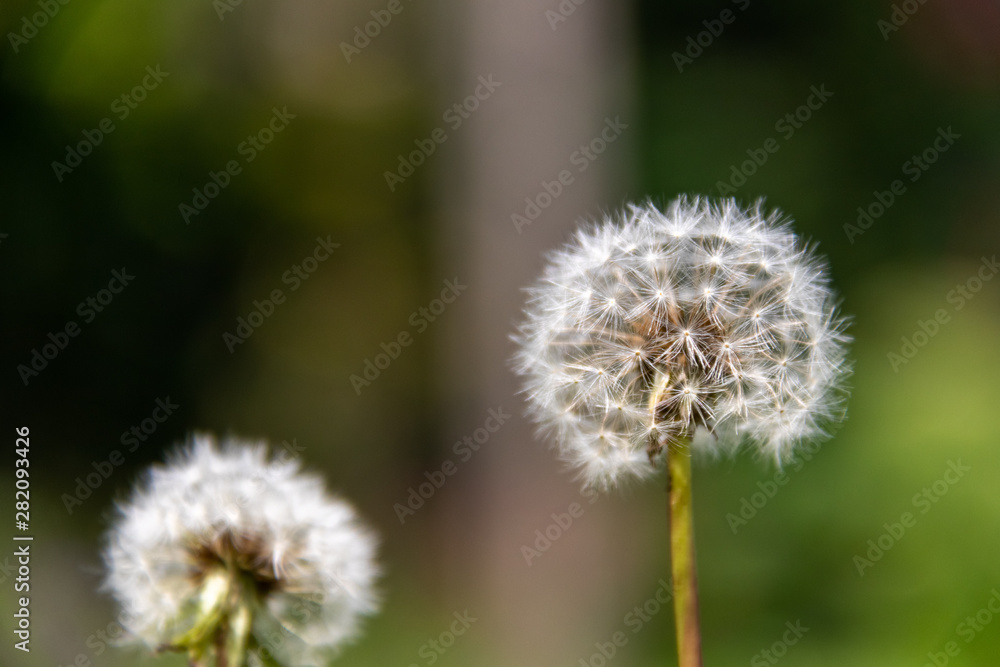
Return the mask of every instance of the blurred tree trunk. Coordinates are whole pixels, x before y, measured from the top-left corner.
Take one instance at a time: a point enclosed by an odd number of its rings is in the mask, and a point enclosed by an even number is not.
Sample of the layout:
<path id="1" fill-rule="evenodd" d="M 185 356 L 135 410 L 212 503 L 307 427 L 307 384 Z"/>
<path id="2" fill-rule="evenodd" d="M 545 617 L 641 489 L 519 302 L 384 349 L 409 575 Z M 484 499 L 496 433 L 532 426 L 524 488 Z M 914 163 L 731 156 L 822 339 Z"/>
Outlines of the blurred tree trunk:
<path id="1" fill-rule="evenodd" d="M 491 407 L 512 415 L 456 477 L 466 500 L 449 504 L 448 543 L 457 546 L 449 576 L 459 571 L 470 579 L 456 584 L 470 599 L 453 601 L 480 615 L 479 637 L 499 655 L 497 664 L 522 666 L 564 664 L 567 657 L 590 652 L 609 627 L 594 620 L 594 607 L 607 606 L 607 594 L 616 573 L 600 566 L 602 528 L 600 502 L 591 511 L 573 478 L 534 434 L 509 363 L 514 348 L 510 338 L 524 301 L 523 289 L 538 277 L 545 253 L 566 241 L 577 219 L 615 208 L 624 200 L 629 134 L 633 125 L 628 3 L 561 3 L 576 10 L 563 17 L 556 1 L 469 2 L 461 16 L 449 15 L 450 45 L 438 57 L 453 57 L 454 82 L 445 103 L 473 94 L 483 76 L 500 84 L 453 135 L 461 150 L 447 152 L 452 160 L 436 194 L 444 221 L 441 265 L 453 268 L 468 288 L 441 351 L 446 364 L 441 393 L 450 411 L 446 432 L 466 436 L 482 426 Z M 592 514 L 528 566 L 521 547 L 534 545 L 536 534 L 575 501 Z M 629 127 L 592 162 L 578 149 L 599 137 L 608 120 L 617 117 Z M 519 230 L 511 215 L 529 217 L 527 198 L 537 201 L 540 215 Z"/>

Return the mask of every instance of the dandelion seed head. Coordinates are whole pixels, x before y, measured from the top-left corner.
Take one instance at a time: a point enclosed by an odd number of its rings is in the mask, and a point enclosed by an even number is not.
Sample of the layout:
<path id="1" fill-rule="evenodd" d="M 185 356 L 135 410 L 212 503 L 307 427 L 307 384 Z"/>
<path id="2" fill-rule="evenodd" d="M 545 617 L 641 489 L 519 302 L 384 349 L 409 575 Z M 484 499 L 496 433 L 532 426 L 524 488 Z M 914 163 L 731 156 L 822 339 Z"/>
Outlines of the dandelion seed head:
<path id="1" fill-rule="evenodd" d="M 791 457 L 797 444 L 826 436 L 826 428 L 842 415 L 850 366 L 846 356 L 848 337 L 822 262 L 813 247 L 801 244 L 779 212 L 765 214 L 761 203 L 742 209 L 734 201 L 679 198 L 662 212 L 650 204 L 629 206 L 624 212 L 578 231 L 569 244 L 552 254 L 539 282 L 529 290 L 525 316 L 514 339 L 519 343 L 514 366 L 523 379 L 530 410 L 542 432 L 552 437 L 562 455 L 591 486 L 606 487 L 654 472 L 663 449 L 687 440 L 696 453 L 734 452 L 745 446 L 779 463 Z"/>
<path id="2" fill-rule="evenodd" d="M 164 465 L 154 467 L 128 500 L 120 504 L 108 534 L 104 555 L 108 570 L 106 586 L 121 606 L 130 638 L 157 650 L 191 628 L 206 605 L 218 603 L 210 589 L 223 585 L 212 574 L 228 567 L 253 584 L 270 618 L 258 624 L 287 629 L 282 646 L 276 648 L 263 637 L 260 641 L 296 664 L 324 661 L 357 634 L 361 618 L 377 611 L 375 539 L 346 502 L 329 496 L 319 478 L 302 472 L 295 458 L 268 458 L 265 444 L 228 440 L 218 447 L 211 436 L 197 434 Z"/>

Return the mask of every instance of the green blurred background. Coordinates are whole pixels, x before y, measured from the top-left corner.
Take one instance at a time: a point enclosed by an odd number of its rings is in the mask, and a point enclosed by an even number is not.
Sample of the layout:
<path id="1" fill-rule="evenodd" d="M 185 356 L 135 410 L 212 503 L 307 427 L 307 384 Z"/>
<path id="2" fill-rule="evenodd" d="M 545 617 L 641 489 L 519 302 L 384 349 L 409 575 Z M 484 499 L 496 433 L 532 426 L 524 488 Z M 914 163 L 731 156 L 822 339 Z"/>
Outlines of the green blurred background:
<path id="1" fill-rule="evenodd" d="M 999 385 L 1000 284 L 987 264 L 1000 247 L 1000 6 L 984 1 L 869 3 L 582 1 L 508 2 L 248 0 L 8 2 L 0 8 L 5 45 L 0 50 L 0 272 L 4 434 L 3 512 L 13 521 L 13 427 L 31 427 L 33 631 L 30 656 L 12 647 L 12 545 L 2 551 L 3 665 L 181 665 L 180 658 L 107 648 L 99 633 L 116 633 L 114 605 L 100 589 L 100 540 L 114 505 L 140 473 L 193 430 L 233 434 L 292 448 L 383 535 L 385 608 L 337 665 L 674 665 L 672 614 L 652 601 L 668 572 L 664 492 L 659 482 L 590 500 L 532 433 L 507 362 L 523 287 L 538 273 L 544 252 L 566 239 L 576 220 L 646 197 L 665 203 L 678 193 L 718 195 L 724 182 L 742 202 L 765 196 L 827 255 L 852 326 L 856 367 L 847 423 L 776 486 L 775 470 L 747 456 L 698 467 L 695 495 L 706 665 L 924 665 L 955 641 L 948 665 L 994 665 L 1000 650 L 1000 620 L 985 608 L 1000 584 Z M 223 337 L 277 288 L 287 297 L 244 343 L 228 347 Z M 449 459 L 459 471 L 401 523 L 397 505 Z M 453 449 L 497 408 L 513 416 L 466 461 Z M 125 453 L 123 464 L 69 512 L 66 497 L 116 449 Z M 17 370 L 72 320 L 81 330 L 36 376 Z M 575 501 L 584 514 L 528 564 L 523 552 Z M 350 380 L 404 331 L 414 339 L 368 386 Z M 152 415 L 158 398 L 179 407 L 132 451 L 120 439 Z M 240 168 L 196 216 L 180 211 L 233 159 Z M 313 253 L 319 237 L 341 245 L 295 288 L 286 273 Z M 79 308 L 123 268 L 136 277 L 99 312 Z M 442 654 L 429 646 L 466 610 L 478 620 Z M 268 126 L 276 110 L 295 116 L 258 151 L 243 143 Z M 905 190 L 862 231 L 858 207 L 877 213 L 897 179 Z M 454 303 L 434 312 L 447 280 L 466 286 Z M 794 645 L 782 645 L 787 623 L 810 628 Z M 906 511 L 916 519 L 898 540 L 888 532 Z M 69 173 L 58 167 L 70 149 L 88 152 Z M 879 540 L 891 547 L 868 567 L 859 563 Z M 609 660 L 599 654 L 620 630 L 626 639 Z M 773 138 L 766 162 L 743 165 Z M 930 149 L 926 171 L 910 161 Z M 553 188 L 563 169 L 573 182 Z M 114 131 L 94 133 L 108 117 Z"/>

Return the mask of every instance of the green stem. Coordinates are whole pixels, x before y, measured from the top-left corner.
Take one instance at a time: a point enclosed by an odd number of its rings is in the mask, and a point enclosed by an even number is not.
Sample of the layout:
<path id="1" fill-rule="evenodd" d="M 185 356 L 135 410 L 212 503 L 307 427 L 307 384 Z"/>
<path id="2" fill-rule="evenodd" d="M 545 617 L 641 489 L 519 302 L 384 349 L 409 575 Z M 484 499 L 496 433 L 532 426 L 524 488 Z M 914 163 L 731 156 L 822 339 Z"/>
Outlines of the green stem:
<path id="1" fill-rule="evenodd" d="M 259 609 L 260 603 L 253 582 L 246 574 L 231 566 L 221 565 L 207 574 L 203 581 L 201 591 L 194 610 L 195 623 L 188 631 L 174 639 L 164 649 L 187 653 L 191 667 L 245 667 L 248 663 L 249 652 L 256 651 L 261 662 L 269 667 L 282 667 L 252 636 L 254 616 Z"/>
<path id="2" fill-rule="evenodd" d="M 688 442 L 684 446 L 668 448 L 667 457 L 669 499 L 669 520 L 672 578 L 674 590 L 674 605 L 679 667 L 702 667 L 698 606 L 697 579 L 695 556 L 691 491 L 691 458 Z"/>
<path id="3" fill-rule="evenodd" d="M 242 667 L 246 664 L 247 648 L 252 629 L 254 608 L 258 603 L 253 587 L 253 583 L 245 578 L 236 584 L 239 591 L 237 599 L 233 601 L 233 606 L 228 619 L 224 641 L 224 652 L 225 658 L 218 661 L 229 667 Z"/>

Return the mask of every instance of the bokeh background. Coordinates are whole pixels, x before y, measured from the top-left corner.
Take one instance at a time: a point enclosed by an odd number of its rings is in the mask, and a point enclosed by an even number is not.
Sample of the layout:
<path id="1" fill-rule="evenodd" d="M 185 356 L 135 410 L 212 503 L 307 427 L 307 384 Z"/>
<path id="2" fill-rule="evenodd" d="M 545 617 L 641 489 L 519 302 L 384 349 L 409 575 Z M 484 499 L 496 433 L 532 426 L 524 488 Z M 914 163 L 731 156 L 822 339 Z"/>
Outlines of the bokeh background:
<path id="1" fill-rule="evenodd" d="M 296 453 L 353 503 L 382 536 L 384 608 L 337 665 L 602 666 L 600 647 L 621 630 L 627 639 L 607 665 L 675 665 L 672 614 L 654 600 L 668 571 L 664 486 L 658 482 L 597 498 L 587 495 L 531 432 L 508 363 L 523 288 L 539 272 L 544 252 L 565 241 L 577 221 L 647 197 L 664 203 L 679 193 L 765 197 L 828 256 L 845 311 L 853 315 L 855 373 L 848 420 L 833 439 L 789 469 L 775 493 L 775 470 L 745 455 L 696 470 L 695 501 L 706 665 L 924 665 L 955 641 L 954 665 L 993 665 L 1000 650 L 1000 622 L 986 606 L 1000 586 L 1000 418 L 1000 284 L 988 262 L 1000 248 L 1000 6 L 983 0 L 829 3 L 557 0 L 504 2 L 252 0 L 5 1 L 0 8 L 0 280 L 2 333 L 3 509 L 13 536 L 14 426 L 31 427 L 32 636 L 30 656 L 13 650 L 11 543 L 0 552 L 3 665 L 182 665 L 181 658 L 108 648 L 102 636 L 117 635 L 116 610 L 101 587 L 100 538 L 114 507 L 140 473 L 194 429 L 263 440 Z M 449 459 L 458 470 L 403 522 L 396 506 Z M 277 288 L 287 299 L 240 345 L 223 339 Z M 17 370 L 72 320 L 81 329 L 36 376 Z M 180 211 L 233 159 L 241 169 L 195 216 Z M 286 273 L 313 253 L 319 237 L 340 246 L 293 290 Z M 122 464 L 69 511 L 66 498 L 117 449 Z M 130 452 L 120 438 L 152 416 L 158 398 L 178 407 Z M 483 426 L 491 409 L 512 415 L 469 457 L 453 445 Z M 403 331 L 413 339 L 369 384 L 351 383 Z M 573 502 L 584 514 L 529 560 L 525 552 Z M 77 309 L 124 269 L 136 278 L 98 312 Z M 277 109 L 288 121 L 259 151 L 244 143 L 267 127 Z M 906 190 L 861 229 L 858 208 L 875 212 L 897 178 Z M 441 634 L 465 611 L 477 620 L 452 643 Z M 763 164 L 742 166 L 772 137 L 779 148 Z M 465 286 L 453 303 L 437 307 L 447 280 Z M 898 538 L 885 535 L 906 511 L 917 521 Z M 793 645 L 781 645 L 788 622 L 809 628 Z M 947 317 L 931 336 L 914 335 L 942 309 Z M 543 194 L 565 169 L 572 180 L 549 200 Z M 87 153 L 65 172 L 68 150 Z"/>

